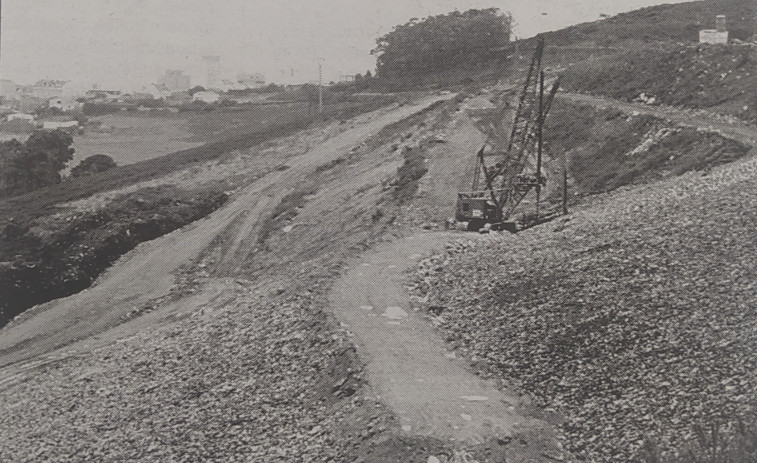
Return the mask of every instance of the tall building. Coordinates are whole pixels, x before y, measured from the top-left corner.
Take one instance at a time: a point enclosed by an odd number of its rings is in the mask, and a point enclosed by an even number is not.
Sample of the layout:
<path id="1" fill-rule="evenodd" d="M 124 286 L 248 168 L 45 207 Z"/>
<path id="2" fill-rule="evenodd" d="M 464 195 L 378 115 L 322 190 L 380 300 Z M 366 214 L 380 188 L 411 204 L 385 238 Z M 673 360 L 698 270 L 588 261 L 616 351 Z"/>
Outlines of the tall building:
<path id="1" fill-rule="evenodd" d="M 172 92 L 187 91 L 191 86 L 191 80 L 190 76 L 184 74 L 182 70 L 167 70 L 163 76 L 161 76 L 157 83 L 159 86 L 163 86 Z"/>
<path id="2" fill-rule="evenodd" d="M 214 56 L 203 56 L 202 59 L 206 67 L 207 73 L 207 79 L 205 84 L 205 88 L 210 89 L 217 88 L 221 85 L 220 76 L 220 56 Z"/>

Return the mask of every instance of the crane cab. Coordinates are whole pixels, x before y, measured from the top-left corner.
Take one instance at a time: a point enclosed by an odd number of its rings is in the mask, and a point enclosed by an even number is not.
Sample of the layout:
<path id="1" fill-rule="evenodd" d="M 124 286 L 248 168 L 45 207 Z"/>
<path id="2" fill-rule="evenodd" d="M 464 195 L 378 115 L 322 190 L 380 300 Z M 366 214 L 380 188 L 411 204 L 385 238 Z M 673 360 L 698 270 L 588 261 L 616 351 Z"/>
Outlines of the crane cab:
<path id="1" fill-rule="evenodd" d="M 487 223 L 494 223 L 498 222 L 497 208 L 494 202 L 487 196 L 490 192 L 482 191 L 477 192 L 462 192 L 458 194 L 455 219 L 459 222 L 468 222 L 468 230 L 478 230 Z"/>

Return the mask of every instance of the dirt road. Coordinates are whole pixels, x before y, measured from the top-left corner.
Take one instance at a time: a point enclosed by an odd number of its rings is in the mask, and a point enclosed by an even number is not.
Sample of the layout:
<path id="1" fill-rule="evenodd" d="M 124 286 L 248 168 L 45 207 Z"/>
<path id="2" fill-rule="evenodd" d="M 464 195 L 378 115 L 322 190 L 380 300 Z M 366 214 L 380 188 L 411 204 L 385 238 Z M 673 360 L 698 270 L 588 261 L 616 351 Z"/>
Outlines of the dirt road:
<path id="1" fill-rule="evenodd" d="M 259 227 L 285 194 L 316 167 L 343 156 L 352 148 L 387 126 L 426 108 L 436 101 L 454 97 L 454 95 L 427 97 L 416 102 L 388 110 L 378 111 L 357 117 L 354 127 L 289 160 L 288 169 L 271 173 L 253 183 L 225 206 L 208 217 L 182 229 L 141 245 L 118 261 L 90 288 L 80 293 L 35 307 L 0 331 L 0 367 L 26 360 L 102 332 L 119 324 L 130 311 L 153 305 L 170 293 L 175 281 L 175 274 L 180 267 L 194 258 L 234 222 L 240 224 L 235 229 L 236 235 L 228 237 L 233 244 L 215 272 L 220 276 L 235 274 L 246 256 L 253 250 L 249 248 L 250 239 L 256 237 Z"/>
<path id="2" fill-rule="evenodd" d="M 331 295 L 332 310 L 354 335 L 358 351 L 366 363 L 370 382 L 377 394 L 396 414 L 404 431 L 409 434 L 435 437 L 462 447 L 466 445 L 509 441 L 516 435 L 523 448 L 508 454 L 508 461 L 525 461 L 526 456 L 540 462 L 542 454 L 558 454 L 547 423 L 522 414 L 521 398 L 511 392 L 500 390 L 496 381 L 479 379 L 468 367 L 468 360 L 456 357 L 431 324 L 410 300 L 403 286 L 404 273 L 429 253 L 443 248 L 444 243 L 461 236 L 457 233 L 425 233 L 378 246 L 351 264 L 349 271 L 335 286 Z M 523 436 L 539 436 L 534 440 Z"/>
<path id="3" fill-rule="evenodd" d="M 664 119 L 668 119 L 681 124 L 720 132 L 725 136 L 752 146 L 757 145 L 757 128 L 738 123 L 731 123 L 712 119 L 708 117 L 695 115 L 688 111 L 670 107 L 654 106 L 638 103 L 630 103 L 603 97 L 566 92 L 560 92 L 557 97 L 576 103 L 583 103 L 598 107 L 609 107 L 618 109 L 626 113 L 635 113 L 645 114 Z"/>

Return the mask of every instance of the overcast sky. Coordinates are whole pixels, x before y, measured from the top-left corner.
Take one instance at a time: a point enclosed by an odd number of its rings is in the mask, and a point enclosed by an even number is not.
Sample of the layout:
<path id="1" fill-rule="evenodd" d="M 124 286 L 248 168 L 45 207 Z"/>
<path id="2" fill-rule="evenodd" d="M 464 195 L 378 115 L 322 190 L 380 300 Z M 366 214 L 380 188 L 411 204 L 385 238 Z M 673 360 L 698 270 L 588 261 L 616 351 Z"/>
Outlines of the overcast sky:
<path id="1" fill-rule="evenodd" d="M 85 84 L 98 83 L 106 87 L 133 88 L 152 82 L 168 68 L 185 69 L 197 84 L 205 80 L 199 58 L 204 55 L 220 55 L 223 76 L 234 76 L 240 72 L 263 72 L 269 81 L 281 81 L 294 70 L 296 80 L 306 81 L 317 78 L 317 58 L 323 58 L 325 80 L 336 80 L 342 74 L 352 74 L 374 68 L 375 60 L 369 53 L 378 37 L 411 18 L 474 8 L 495 7 L 512 12 L 518 25 L 516 34 L 521 37 L 597 19 L 601 13 L 612 14 L 661 3 L 676 3 L 680 0 L 399 0 L 3 0 L 2 5 L 2 35 L 0 45 L 0 76 L 21 83 L 31 83 L 41 78 L 69 79 Z"/>

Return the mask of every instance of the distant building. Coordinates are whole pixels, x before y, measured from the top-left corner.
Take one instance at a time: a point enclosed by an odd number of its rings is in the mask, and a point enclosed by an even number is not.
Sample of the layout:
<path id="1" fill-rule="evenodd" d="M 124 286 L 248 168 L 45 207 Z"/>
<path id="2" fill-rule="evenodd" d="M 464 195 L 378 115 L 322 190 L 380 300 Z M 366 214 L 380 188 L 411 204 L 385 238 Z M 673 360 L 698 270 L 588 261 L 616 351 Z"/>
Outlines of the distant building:
<path id="1" fill-rule="evenodd" d="M 157 84 L 152 84 L 144 89 L 148 92 L 156 99 L 165 99 L 169 97 L 173 92 L 167 88 L 164 84 L 156 83 Z"/>
<path id="2" fill-rule="evenodd" d="M 220 76 L 220 56 L 203 56 L 202 59 L 206 67 L 207 75 L 205 86 L 205 88 L 210 89 L 220 88 L 219 87 L 221 83 Z"/>
<path id="3" fill-rule="evenodd" d="M 726 16 L 722 15 L 718 15 L 716 18 L 716 29 L 710 29 L 700 30 L 699 35 L 699 42 L 707 44 L 729 44 L 729 33 L 726 24 Z"/>
<path id="4" fill-rule="evenodd" d="M 117 102 L 122 99 L 122 92 L 118 90 L 91 89 L 93 90 L 88 90 L 85 94 L 85 99 L 90 100 L 94 102 Z"/>
<path id="5" fill-rule="evenodd" d="M 35 116 L 31 114 L 21 113 L 15 113 L 7 116 L 6 119 L 7 121 L 20 120 L 29 122 L 33 122 L 35 118 Z"/>
<path id="6" fill-rule="evenodd" d="M 232 79 L 221 79 L 221 83 L 219 87 L 219 90 L 224 91 L 235 90 L 239 90 L 245 88 L 242 86 L 237 82 Z"/>
<path id="7" fill-rule="evenodd" d="M 341 75 L 339 79 L 339 82 L 346 83 L 355 81 L 355 76 L 353 75 Z"/>
<path id="8" fill-rule="evenodd" d="M 22 94 L 46 100 L 51 98 L 61 96 L 64 91 L 64 87 L 70 82 L 65 80 L 54 80 L 44 79 L 38 81 L 32 85 L 19 86 L 18 91 Z"/>
<path id="9" fill-rule="evenodd" d="M 157 85 L 163 86 L 169 90 L 170 92 L 185 91 L 191 88 L 191 78 L 189 75 L 185 75 L 182 70 L 167 70 L 163 76 L 158 79 Z"/>
<path id="10" fill-rule="evenodd" d="M 220 99 L 220 95 L 218 93 L 211 91 L 202 91 L 196 92 L 193 96 L 193 101 L 201 101 L 207 103 L 215 103 Z"/>
<path id="11" fill-rule="evenodd" d="M 68 121 L 59 121 L 51 120 L 49 121 L 42 121 L 43 129 L 49 130 L 64 129 L 72 129 L 78 127 L 78 122 L 74 120 Z"/>
<path id="12" fill-rule="evenodd" d="M 74 99 L 61 97 L 57 97 L 49 100 L 47 105 L 51 108 L 56 108 L 62 111 L 73 111 L 79 109 L 82 105 Z"/>
<path id="13" fill-rule="evenodd" d="M 237 75 L 237 81 L 243 88 L 250 89 L 255 89 L 264 87 L 266 84 L 265 76 L 260 73 L 241 73 Z"/>

